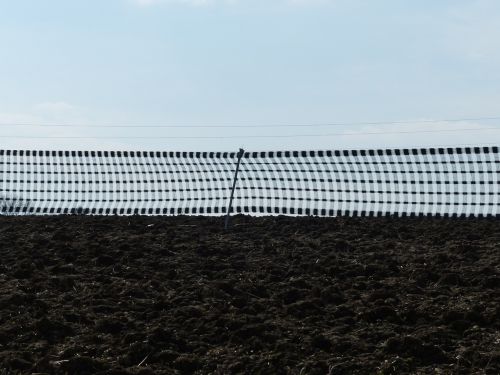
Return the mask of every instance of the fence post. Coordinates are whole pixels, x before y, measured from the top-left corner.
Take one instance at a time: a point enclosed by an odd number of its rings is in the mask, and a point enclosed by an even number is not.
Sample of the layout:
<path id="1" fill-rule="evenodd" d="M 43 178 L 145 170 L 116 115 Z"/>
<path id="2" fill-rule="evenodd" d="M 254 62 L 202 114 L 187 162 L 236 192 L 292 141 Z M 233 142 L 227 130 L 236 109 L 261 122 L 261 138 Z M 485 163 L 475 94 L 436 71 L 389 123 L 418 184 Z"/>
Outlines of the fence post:
<path id="1" fill-rule="evenodd" d="M 237 164 L 233 180 L 232 188 L 228 205 L 227 212 L 225 220 L 225 230 L 228 230 L 230 218 L 230 213 L 231 213 L 233 197 L 238 175 L 241 159 L 244 153 L 244 150 L 240 148 L 238 153 L 238 157 Z"/>

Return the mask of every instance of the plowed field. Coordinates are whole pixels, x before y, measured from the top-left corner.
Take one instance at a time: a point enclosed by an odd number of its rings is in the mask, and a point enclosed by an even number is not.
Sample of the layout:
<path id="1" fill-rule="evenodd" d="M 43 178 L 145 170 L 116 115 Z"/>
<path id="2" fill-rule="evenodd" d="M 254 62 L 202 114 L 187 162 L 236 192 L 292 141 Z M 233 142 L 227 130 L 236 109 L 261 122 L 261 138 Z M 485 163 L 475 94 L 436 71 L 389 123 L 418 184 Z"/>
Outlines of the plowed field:
<path id="1" fill-rule="evenodd" d="M 225 233 L 222 218 L 187 218 L 61 216 L 57 217 L 0 217 L 0 366 L 5 373 L 92 374 L 398 374 L 410 373 L 500 374 L 500 221 L 490 220 L 367 218 L 363 219 L 277 218 L 234 218 L 232 231 Z"/>

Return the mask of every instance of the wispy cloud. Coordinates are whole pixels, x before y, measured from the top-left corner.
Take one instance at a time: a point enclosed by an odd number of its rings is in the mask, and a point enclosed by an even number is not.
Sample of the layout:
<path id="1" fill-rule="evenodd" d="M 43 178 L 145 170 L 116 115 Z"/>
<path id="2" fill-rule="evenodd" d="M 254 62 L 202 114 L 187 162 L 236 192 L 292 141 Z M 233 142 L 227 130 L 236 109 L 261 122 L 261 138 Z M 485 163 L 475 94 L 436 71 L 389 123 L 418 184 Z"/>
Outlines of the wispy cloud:
<path id="1" fill-rule="evenodd" d="M 40 103 L 34 106 L 35 111 L 46 112 L 55 113 L 68 112 L 73 110 L 77 108 L 76 107 L 66 102 L 62 101 L 58 101 L 54 102 L 46 102 Z"/>
<path id="2" fill-rule="evenodd" d="M 93 139 L 87 138 L 77 139 L 81 137 L 108 135 L 102 128 L 84 128 L 69 126 L 60 126 L 66 124 L 93 124 L 87 120 L 84 113 L 80 113 L 80 108 L 63 101 L 57 102 L 46 101 L 28 108 L 23 112 L 0 112 L 0 139 L 2 143 L 1 149 L 7 149 L 74 150 L 117 150 L 126 149 L 128 145 L 117 139 Z M 54 124 L 59 126 L 48 126 Z"/>
<path id="3" fill-rule="evenodd" d="M 237 0 L 225 0 L 221 1 L 213 0 L 131 0 L 133 4 L 143 7 L 147 7 L 162 4 L 176 4 L 192 6 L 204 6 L 218 4 L 222 3 L 225 4 L 232 4 L 237 2 Z"/>
<path id="4" fill-rule="evenodd" d="M 234 5 L 246 3 L 251 3 L 251 1 L 245 0 L 129 0 L 135 5 L 142 7 L 146 7 L 163 4 L 168 5 L 183 5 L 196 7 L 200 6 L 219 5 Z M 336 0 L 267 0 L 271 3 L 278 3 L 290 5 L 307 5 L 330 4 Z"/>

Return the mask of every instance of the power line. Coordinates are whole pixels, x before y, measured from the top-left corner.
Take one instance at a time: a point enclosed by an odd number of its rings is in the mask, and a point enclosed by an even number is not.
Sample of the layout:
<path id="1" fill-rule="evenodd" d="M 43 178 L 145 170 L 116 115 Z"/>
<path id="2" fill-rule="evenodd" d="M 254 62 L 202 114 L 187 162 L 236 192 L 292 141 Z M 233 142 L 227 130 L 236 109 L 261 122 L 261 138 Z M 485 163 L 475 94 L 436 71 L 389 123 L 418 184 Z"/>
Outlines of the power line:
<path id="1" fill-rule="evenodd" d="M 167 125 L 163 124 L 149 125 L 144 125 L 134 124 L 130 125 L 118 124 L 103 124 L 99 125 L 83 124 L 57 123 L 52 124 L 44 123 L 39 124 L 31 123 L 0 123 L 0 126 L 38 127 L 48 128 L 52 127 L 75 128 L 183 128 L 187 129 L 192 128 L 275 128 L 298 127 L 320 127 L 353 126 L 386 125 L 407 125 L 424 124 L 451 123 L 473 121 L 487 121 L 500 120 L 500 116 L 494 117 L 461 118 L 457 119 L 427 120 L 386 121 L 358 122 L 313 123 L 309 124 L 266 124 L 236 125 Z"/>
<path id="2" fill-rule="evenodd" d="M 0 138 L 36 139 L 231 139 L 254 138 L 290 138 L 313 137 L 346 136 L 379 135 L 408 134 L 431 133 L 453 133 L 460 132 L 500 130 L 500 127 L 492 127 L 488 128 L 474 128 L 452 129 L 423 130 L 407 131 L 373 132 L 332 133 L 322 134 L 306 134 L 284 135 L 257 135 L 213 136 L 23 136 L 0 135 Z"/>

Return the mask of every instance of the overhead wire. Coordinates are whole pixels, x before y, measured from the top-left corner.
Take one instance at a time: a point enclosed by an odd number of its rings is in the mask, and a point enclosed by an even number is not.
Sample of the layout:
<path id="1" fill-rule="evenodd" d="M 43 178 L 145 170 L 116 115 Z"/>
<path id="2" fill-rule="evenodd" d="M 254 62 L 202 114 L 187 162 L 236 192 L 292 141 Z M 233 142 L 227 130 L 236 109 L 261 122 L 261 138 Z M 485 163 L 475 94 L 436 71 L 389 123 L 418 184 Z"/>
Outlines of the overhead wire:
<path id="1" fill-rule="evenodd" d="M 55 128 L 59 127 L 66 128 L 180 128 L 184 129 L 195 128 L 274 128 L 301 127 L 331 127 L 354 126 L 367 126 L 374 125 L 378 126 L 385 125 L 409 125 L 445 123 L 451 123 L 477 121 L 487 121 L 500 120 L 500 116 L 492 117 L 477 117 L 434 120 L 416 120 L 394 121 L 347 122 L 343 122 L 298 124 L 249 124 L 237 125 L 233 124 L 215 125 L 200 125 L 148 124 L 88 124 L 66 123 L 38 123 L 24 122 L 20 123 L 12 122 L 0 122 L 0 126 L 30 127 Z"/>
<path id="2" fill-rule="evenodd" d="M 475 132 L 484 131 L 496 131 L 500 130 L 500 127 L 491 127 L 487 128 L 472 128 L 450 129 L 439 129 L 423 130 L 401 131 L 373 132 L 342 132 L 334 133 L 312 134 L 296 134 L 288 135 L 284 134 L 276 135 L 243 135 L 221 136 L 45 136 L 23 135 L 0 135 L 0 138 L 36 139 L 231 139 L 254 138 L 289 138 L 312 137 L 346 136 L 380 135 L 412 134 L 437 133 Z"/>

